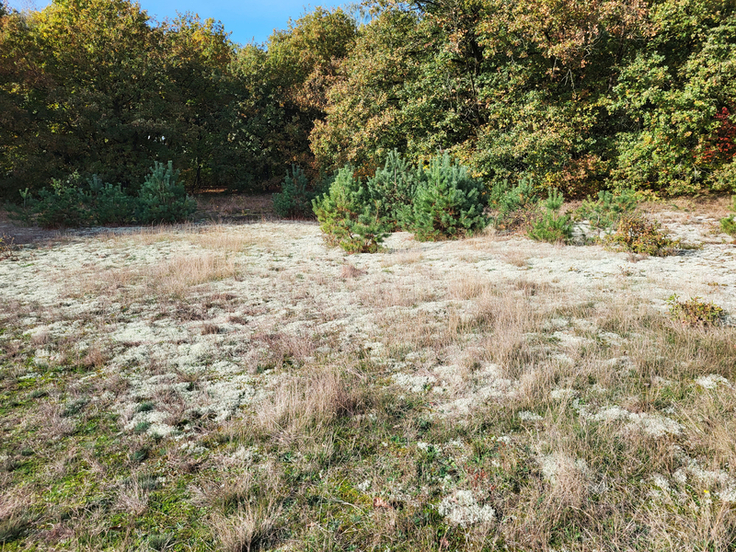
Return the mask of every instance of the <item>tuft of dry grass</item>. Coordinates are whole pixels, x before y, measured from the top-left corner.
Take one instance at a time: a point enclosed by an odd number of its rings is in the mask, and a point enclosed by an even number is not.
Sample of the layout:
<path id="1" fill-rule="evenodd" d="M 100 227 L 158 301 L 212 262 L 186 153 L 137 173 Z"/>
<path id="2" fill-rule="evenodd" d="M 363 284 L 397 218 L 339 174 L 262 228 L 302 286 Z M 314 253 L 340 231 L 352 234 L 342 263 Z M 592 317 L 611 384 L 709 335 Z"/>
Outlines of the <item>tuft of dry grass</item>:
<path id="1" fill-rule="evenodd" d="M 412 285 L 410 282 L 403 284 L 394 282 L 390 280 L 385 280 L 368 287 L 362 287 L 358 290 L 357 295 L 362 304 L 379 309 L 383 309 L 397 306 L 410 307 L 434 300 L 436 296 L 436 292 L 429 287 Z"/>
<path id="2" fill-rule="evenodd" d="M 117 496 L 117 509 L 123 512 L 136 516 L 140 516 L 144 514 L 148 508 L 150 491 L 141 484 L 139 478 L 135 477 L 124 484 L 122 489 Z"/>
<path id="3" fill-rule="evenodd" d="M 345 264 L 341 267 L 340 274 L 340 278 L 345 279 L 349 279 L 356 278 L 365 274 L 366 272 L 357 268 L 353 265 L 348 263 L 349 264 Z"/>
<path id="4" fill-rule="evenodd" d="M 529 260 L 531 257 L 526 251 L 519 249 L 511 249 L 506 252 L 503 257 L 505 262 L 514 266 L 521 268 L 527 268 L 529 265 Z"/>
<path id="5" fill-rule="evenodd" d="M 240 263 L 233 257 L 204 252 L 196 252 L 189 255 L 181 255 L 169 260 L 164 260 L 150 266 L 115 269 L 109 269 L 83 281 L 77 292 L 83 294 L 118 293 L 131 294 L 135 297 L 143 297 L 152 295 L 182 297 L 187 295 L 196 286 L 228 278 L 236 278 L 241 270 Z"/>
<path id="6" fill-rule="evenodd" d="M 450 298 L 458 300 L 468 300 L 485 297 L 494 293 L 496 288 L 491 281 L 485 280 L 474 274 L 462 273 L 452 280 L 448 288 L 448 294 Z"/>
<path id="7" fill-rule="evenodd" d="M 290 442 L 306 434 L 322 435 L 336 419 L 343 416 L 355 414 L 365 408 L 367 398 L 359 388 L 354 377 L 331 370 L 324 370 L 305 379 L 290 379 L 278 387 L 271 396 L 260 403 L 252 422 L 252 430 L 264 433 L 281 442 Z"/>
<path id="8" fill-rule="evenodd" d="M 210 524 L 214 533 L 222 548 L 226 552 L 249 552 L 262 549 L 267 546 L 270 541 L 274 540 L 274 533 L 280 522 L 281 508 L 271 502 L 264 504 L 260 503 L 252 504 L 248 503 L 240 504 L 235 512 L 227 517 L 221 514 L 214 514 L 211 519 Z"/>
<path id="9" fill-rule="evenodd" d="M 385 256 L 381 261 L 381 266 L 385 268 L 397 265 L 413 265 L 421 262 L 425 258 L 420 249 L 411 249 L 409 250 L 396 252 Z"/>

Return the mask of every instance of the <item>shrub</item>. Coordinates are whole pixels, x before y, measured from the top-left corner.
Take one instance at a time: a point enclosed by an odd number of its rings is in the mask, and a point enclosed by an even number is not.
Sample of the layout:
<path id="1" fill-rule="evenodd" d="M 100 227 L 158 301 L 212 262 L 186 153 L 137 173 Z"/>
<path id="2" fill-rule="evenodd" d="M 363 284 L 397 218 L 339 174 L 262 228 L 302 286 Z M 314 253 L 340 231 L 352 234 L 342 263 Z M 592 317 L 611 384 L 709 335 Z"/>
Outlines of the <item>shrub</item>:
<path id="1" fill-rule="evenodd" d="M 88 181 L 90 193 L 89 209 L 94 220 L 94 224 L 102 225 L 113 224 L 126 224 L 134 221 L 136 206 L 136 199 L 126 194 L 123 190 L 120 184 L 103 183 L 97 175 L 93 175 Z"/>
<path id="2" fill-rule="evenodd" d="M 413 205 L 403 207 L 400 217 L 403 227 L 415 234 L 415 239 L 426 241 L 458 238 L 482 229 L 488 224 L 489 218 L 483 213 L 484 207 L 481 196 L 484 187 L 481 182 L 471 177 L 464 166 L 453 164 L 448 154 L 444 154 L 431 160 L 429 167 L 424 172 L 423 181 L 418 185 L 414 199 Z"/>
<path id="3" fill-rule="evenodd" d="M 388 227 L 378 216 L 376 207 L 371 202 L 368 192 L 359 179 L 354 176 L 352 168 L 346 167 L 338 172 L 327 193 L 313 201 L 313 208 L 320 224 L 321 230 L 326 234 L 328 243 L 339 246 L 349 253 L 374 252 L 379 251 L 381 243 L 388 234 Z"/>
<path id="4" fill-rule="evenodd" d="M 26 221 L 32 221 L 46 228 L 56 228 L 66 226 L 87 226 L 94 223 L 94 218 L 89 209 L 90 197 L 83 187 L 84 183 L 76 171 L 64 180 L 58 179 L 53 179 L 50 189 L 39 190 L 38 199 L 27 193 L 23 194 Z"/>
<path id="5" fill-rule="evenodd" d="M 277 215 L 283 218 L 308 218 L 314 215 L 312 204 L 313 200 L 323 193 L 324 184 L 320 181 L 315 189 L 309 189 L 309 181 L 304 171 L 299 166 L 293 165 L 290 175 L 288 172 L 282 183 L 281 192 L 273 195 L 273 207 Z"/>
<path id="6" fill-rule="evenodd" d="M 675 294 L 666 299 L 670 306 L 669 311 L 671 316 L 685 325 L 694 326 L 709 326 L 717 324 L 721 321 L 724 316 L 724 310 L 720 307 L 711 302 L 704 302 L 700 297 L 696 297 L 683 301 L 679 301 L 679 297 Z"/>
<path id="7" fill-rule="evenodd" d="M 720 222 L 721 227 L 724 232 L 732 236 L 736 236 L 736 213 L 721 219 Z M 736 194 L 732 198 L 732 206 L 731 210 L 736 212 Z"/>
<path id="8" fill-rule="evenodd" d="M 607 230 L 617 225 L 622 217 L 632 212 L 636 207 L 638 200 L 635 190 L 631 189 L 624 189 L 615 194 L 609 191 L 599 191 L 598 198 L 595 202 L 589 197 L 583 201 L 580 207 L 576 210 L 575 215 L 578 220 L 588 220 L 592 228 L 600 230 Z"/>
<path id="9" fill-rule="evenodd" d="M 488 204 L 492 212 L 491 220 L 495 228 L 508 230 L 527 224 L 533 219 L 539 199 L 534 186 L 531 180 L 525 179 L 520 181 L 518 185 L 510 188 L 507 181 L 494 184 L 490 192 Z"/>
<path id="10" fill-rule="evenodd" d="M 50 189 L 41 189 L 35 197 L 28 189 L 21 191 L 22 206 L 11 207 L 11 213 L 26 223 L 35 223 L 45 227 L 80 227 L 94 225 L 163 222 L 175 222 L 186 219 L 197 208 L 194 200 L 186 196 L 183 184 L 178 181 L 178 171 L 174 171 L 170 161 L 167 167 L 159 163 L 155 164 L 140 191 L 138 197 L 132 197 L 125 193 L 120 184 L 104 183 L 96 174 L 85 181 L 76 172 L 64 180 L 53 180 Z"/>
<path id="11" fill-rule="evenodd" d="M 373 177 L 368 177 L 367 184 L 368 193 L 372 202 L 376 207 L 377 215 L 394 229 L 400 228 L 400 220 L 403 210 L 412 205 L 417 190 L 424 177 L 422 170 L 413 166 L 395 150 L 390 152 L 383 168 L 378 169 Z"/>
<path id="12" fill-rule="evenodd" d="M 639 215 L 631 214 L 621 217 L 615 233 L 609 237 L 609 241 L 620 246 L 628 252 L 660 256 L 672 255 L 680 245 L 679 240 L 673 240 L 661 231 L 658 223 L 649 221 Z"/>
<path id="13" fill-rule="evenodd" d="M 179 171 L 174 169 L 171 161 L 166 165 L 156 161 L 139 192 L 137 217 L 138 221 L 144 224 L 167 222 L 177 222 L 185 220 L 196 211 L 196 203 L 191 197 L 187 196 L 183 182 L 179 179 Z"/>
<path id="14" fill-rule="evenodd" d="M 545 211 L 541 218 L 534 223 L 528 234 L 530 238 L 539 241 L 544 241 L 552 243 L 563 243 L 569 240 L 572 235 L 572 225 L 570 215 L 561 215 L 559 212 L 564 201 L 563 195 L 556 190 L 551 190 L 548 197 L 544 202 Z"/>

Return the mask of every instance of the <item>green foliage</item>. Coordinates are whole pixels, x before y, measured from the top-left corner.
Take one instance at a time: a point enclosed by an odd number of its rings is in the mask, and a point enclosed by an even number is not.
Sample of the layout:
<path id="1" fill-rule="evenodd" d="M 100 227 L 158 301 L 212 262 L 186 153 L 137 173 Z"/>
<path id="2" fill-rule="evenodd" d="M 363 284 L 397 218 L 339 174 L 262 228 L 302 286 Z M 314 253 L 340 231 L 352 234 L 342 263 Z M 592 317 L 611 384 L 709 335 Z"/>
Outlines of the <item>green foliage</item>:
<path id="1" fill-rule="evenodd" d="M 330 11 L 318 8 L 295 21 L 290 21 L 288 30 L 274 32 L 264 47 L 249 45 L 237 50 L 231 69 L 237 85 L 236 101 L 237 113 L 232 121 L 234 145 L 239 155 L 247 161 L 241 169 L 241 188 L 259 188 L 279 183 L 290 166 L 295 163 L 314 174 L 314 155 L 310 149 L 309 136 L 313 129 L 326 116 L 327 90 L 339 80 L 340 60 L 345 57 L 356 35 L 356 24 L 341 8 Z"/>
<path id="2" fill-rule="evenodd" d="M 736 236 L 736 213 L 731 215 L 720 220 L 720 224 L 723 231 L 728 234 L 732 236 Z M 732 211 L 736 212 L 736 195 L 732 197 Z"/>
<path id="3" fill-rule="evenodd" d="M 395 147 L 415 163 L 440 148 L 448 150 L 492 184 L 533 179 L 540 189 L 559 189 L 568 197 L 585 197 L 606 188 L 626 186 L 672 194 L 728 189 L 733 184 L 736 126 L 733 113 L 736 102 L 736 66 L 730 62 L 736 54 L 736 7 L 726 0 L 665 0 L 643 7 L 619 0 L 611 0 L 603 10 L 597 3 L 570 2 L 484 1 L 474 2 L 375 2 L 377 15 L 360 30 L 354 46 L 343 63 L 344 77 L 328 91 L 327 118 L 316 126 L 310 140 L 318 161 L 334 167 L 346 162 L 369 166 Z"/>
<path id="4" fill-rule="evenodd" d="M 94 224 L 98 225 L 119 224 L 126 224 L 134 221 L 136 206 L 136 199 L 126 194 L 123 190 L 120 184 L 103 183 L 97 175 L 93 175 L 88 181 L 90 196 L 90 204 L 89 208 L 93 216 Z"/>
<path id="5" fill-rule="evenodd" d="M 731 216 L 720 219 L 720 224 L 723 231 L 728 234 L 732 236 L 736 236 L 736 215 L 731 215 Z"/>
<path id="6" fill-rule="evenodd" d="M 188 191 L 211 187 L 250 190 L 275 188 L 294 163 L 311 175 L 351 164 L 363 175 L 377 174 L 376 188 L 388 184 L 379 164 L 397 162 L 400 151 L 409 164 L 419 165 L 439 150 L 447 151 L 485 181 L 510 188 L 532 179 L 539 190 L 558 189 L 570 199 L 624 186 L 666 194 L 697 193 L 703 190 L 734 191 L 736 146 L 736 6 L 728 0 L 664 0 L 644 6 L 621 0 L 599 3 L 474 0 L 454 2 L 370 2 L 371 20 L 360 26 L 342 10 L 315 9 L 273 34 L 265 45 L 235 46 L 220 23 L 190 15 L 156 24 L 131 0 L 59 0 L 42 11 L 23 14 L 7 9 L 0 14 L 0 110 L 4 132 L 0 133 L 0 193 L 10 197 L 26 187 L 35 191 L 52 179 L 76 172 L 85 177 L 97 173 L 104 182 L 119 182 L 126 193 L 133 196 L 153 160 L 173 160 Z M 380 216 L 396 223 L 398 214 L 383 211 L 404 202 L 392 199 L 378 206 Z"/>
<path id="7" fill-rule="evenodd" d="M 50 189 L 42 189 L 35 195 L 28 190 L 21 191 L 23 205 L 15 210 L 21 220 L 50 228 L 65 227 L 78 227 L 94 225 L 123 224 L 133 222 L 136 201 L 122 190 L 121 186 L 104 183 L 96 174 L 85 181 L 77 172 L 64 179 L 53 179 Z"/>
<path id="8" fill-rule="evenodd" d="M 320 228 L 326 235 L 329 243 L 340 246 L 349 253 L 372 253 L 380 250 L 381 244 L 388 234 L 388 228 L 378 215 L 376 207 L 372 204 L 367 190 L 353 173 L 353 168 L 345 167 L 338 172 L 327 193 L 313 201 L 313 208 L 320 224 Z"/>
<path id="9" fill-rule="evenodd" d="M 617 245 L 630 252 L 658 256 L 665 256 L 673 254 L 681 244 L 678 240 L 673 240 L 660 230 L 660 225 L 656 222 L 648 221 L 640 215 L 631 214 L 620 217 L 616 232 L 609 237 L 609 242 Z"/>
<path id="10" fill-rule="evenodd" d="M 35 191 L 48 181 L 76 171 L 85 177 L 97 173 L 103 181 L 119 182 L 127 194 L 134 195 L 153 161 L 170 159 L 182 169 L 181 178 L 189 191 L 207 187 L 235 187 L 254 172 L 253 154 L 260 146 L 243 130 L 242 119 L 259 121 L 242 103 L 253 94 L 231 63 L 236 52 L 221 24 L 189 14 L 159 23 L 152 22 L 138 4 L 127 0 L 76 0 L 54 2 L 43 11 L 0 16 L 0 105 L 4 132 L 0 133 L 0 193 L 8 197 L 27 187 Z M 300 138 L 304 148 L 308 147 L 305 135 Z M 280 122 L 289 120 L 286 113 Z"/>
<path id="11" fill-rule="evenodd" d="M 530 238 L 539 241 L 544 241 L 552 243 L 564 243 L 572 237 L 572 224 L 570 215 L 563 215 L 559 213 L 564 201 L 563 195 L 555 190 L 550 190 L 548 198 L 542 203 L 545 210 L 541 218 L 534 223 L 528 234 Z"/>
<path id="12" fill-rule="evenodd" d="M 685 325 L 692 326 L 710 326 L 718 324 L 721 321 L 725 314 L 722 308 L 711 302 L 702 301 L 700 297 L 694 297 L 684 301 L 680 301 L 677 294 L 674 294 L 667 299 L 670 306 L 669 310 L 671 317 Z"/>
<path id="13" fill-rule="evenodd" d="M 292 165 L 291 175 L 288 172 L 281 186 L 281 192 L 273 195 L 273 207 L 277 215 L 284 218 L 296 218 L 298 219 L 309 218 L 313 216 L 312 204 L 313 200 L 324 193 L 325 185 L 320 181 L 314 190 L 309 188 L 309 181 L 305 172 L 298 166 Z"/>
<path id="14" fill-rule="evenodd" d="M 495 183 L 491 189 L 488 204 L 493 213 L 491 220 L 495 228 L 508 230 L 529 223 L 533 217 L 539 200 L 536 190 L 531 180 L 523 179 L 515 186 L 510 186 L 507 180 Z"/>
<path id="15" fill-rule="evenodd" d="M 622 216 L 632 213 L 637 206 L 638 200 L 636 193 L 633 189 L 624 189 L 616 193 L 605 190 L 598 192 L 598 198 L 595 202 L 589 197 L 583 201 L 580 207 L 576 210 L 575 215 L 578 220 L 588 220 L 592 228 L 602 230 L 607 230 L 617 225 Z"/>
<path id="16" fill-rule="evenodd" d="M 376 205 L 378 216 L 385 221 L 395 229 L 400 227 L 400 219 L 405 208 L 412 205 L 417 191 L 425 177 L 423 171 L 419 168 L 412 166 L 396 149 L 388 153 L 384 166 L 376 171 L 375 175 L 367 179 L 367 188 L 372 203 Z"/>
<path id="17" fill-rule="evenodd" d="M 93 223 L 93 218 L 89 209 L 89 203 L 90 195 L 84 190 L 82 181 L 78 173 L 74 173 L 64 181 L 56 179 L 52 180 L 51 188 L 39 190 L 38 199 L 31 196 L 24 197 L 28 212 L 35 214 L 35 222 L 41 226 L 50 228 L 66 226 L 74 227 L 87 226 Z"/>
<path id="18" fill-rule="evenodd" d="M 415 234 L 415 239 L 427 241 L 459 238 L 485 228 L 489 221 L 488 217 L 484 214 L 484 202 L 481 195 L 484 190 L 483 184 L 478 180 L 470 176 L 466 167 L 454 163 L 446 152 L 443 156 L 435 156 L 424 171 L 424 176 L 416 191 L 413 204 L 404 208 L 401 218 L 404 227 Z"/>
<path id="19" fill-rule="evenodd" d="M 196 202 L 187 196 L 183 185 L 178 180 L 178 174 L 171 162 L 166 166 L 156 162 L 137 197 L 132 197 L 124 192 L 120 184 L 104 183 L 96 174 L 85 181 L 78 173 L 74 173 L 64 180 L 53 180 L 50 189 L 42 189 L 35 195 L 27 189 L 21 191 L 22 205 L 14 208 L 16 215 L 26 223 L 32 223 L 51 228 L 118 224 L 166 222 L 176 222 L 184 220 L 196 210 Z"/>
<path id="20" fill-rule="evenodd" d="M 138 197 L 138 208 L 137 217 L 138 221 L 144 224 L 174 222 L 184 221 L 196 211 L 196 202 L 186 194 L 185 188 L 179 177 L 179 171 L 174 169 L 171 161 L 166 165 L 156 162 L 141 188 Z"/>

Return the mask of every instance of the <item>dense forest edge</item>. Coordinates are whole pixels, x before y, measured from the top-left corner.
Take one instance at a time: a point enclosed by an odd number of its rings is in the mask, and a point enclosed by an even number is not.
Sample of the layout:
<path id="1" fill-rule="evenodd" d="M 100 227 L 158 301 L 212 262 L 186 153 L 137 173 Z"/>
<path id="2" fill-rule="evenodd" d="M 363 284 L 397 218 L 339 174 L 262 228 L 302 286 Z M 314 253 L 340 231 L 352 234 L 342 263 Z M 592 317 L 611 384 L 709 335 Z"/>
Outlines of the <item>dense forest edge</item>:
<path id="1" fill-rule="evenodd" d="M 247 192 L 276 191 L 293 170 L 303 171 L 310 189 L 324 188 L 325 176 L 349 165 L 357 179 L 374 176 L 394 151 L 419 168 L 446 153 L 488 190 L 531 186 L 542 196 L 555 189 L 568 198 L 585 197 L 606 190 L 633 190 L 656 196 L 736 191 L 736 120 L 736 6 L 730 1 L 693 0 L 561 1 L 444 0 L 402 3 L 386 0 L 365 2 L 360 15 L 316 8 L 273 34 L 265 44 L 234 45 L 222 24 L 190 13 L 162 22 L 152 21 L 140 6 L 127 0 L 56 0 L 44 10 L 18 12 L 0 4 L 0 196 L 15 203 L 39 192 L 90 181 L 90 187 L 136 198 L 152 173 L 170 162 L 188 193 L 211 189 Z"/>

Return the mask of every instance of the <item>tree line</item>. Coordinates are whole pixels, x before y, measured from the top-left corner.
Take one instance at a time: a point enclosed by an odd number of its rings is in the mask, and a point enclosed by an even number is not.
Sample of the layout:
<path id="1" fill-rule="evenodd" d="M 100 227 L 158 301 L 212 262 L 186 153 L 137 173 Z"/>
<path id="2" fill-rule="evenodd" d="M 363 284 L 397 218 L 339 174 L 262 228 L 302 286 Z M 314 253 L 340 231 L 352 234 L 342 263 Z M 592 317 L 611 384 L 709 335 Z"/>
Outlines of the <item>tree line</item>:
<path id="1" fill-rule="evenodd" d="M 371 176 L 395 150 L 414 163 L 423 164 L 440 152 L 448 153 L 489 186 L 531 183 L 538 188 L 558 189 L 568 197 L 583 196 L 605 189 L 633 188 L 665 194 L 736 191 L 736 4 L 731 0 L 396 0 L 368 0 L 363 23 L 341 9 L 311 11 L 271 36 L 265 44 L 233 45 L 222 25 L 189 13 L 163 22 L 152 21 L 139 5 L 126 0 L 56 0 L 42 11 L 18 13 L 0 6 L 0 190 L 14 200 L 18 190 L 39 189 L 68 174 L 94 175 L 135 192 L 154 161 L 173 161 L 190 192 L 209 187 L 252 192 L 275 187 L 294 164 L 303 167 L 313 179 L 348 165 L 359 175 Z"/>

